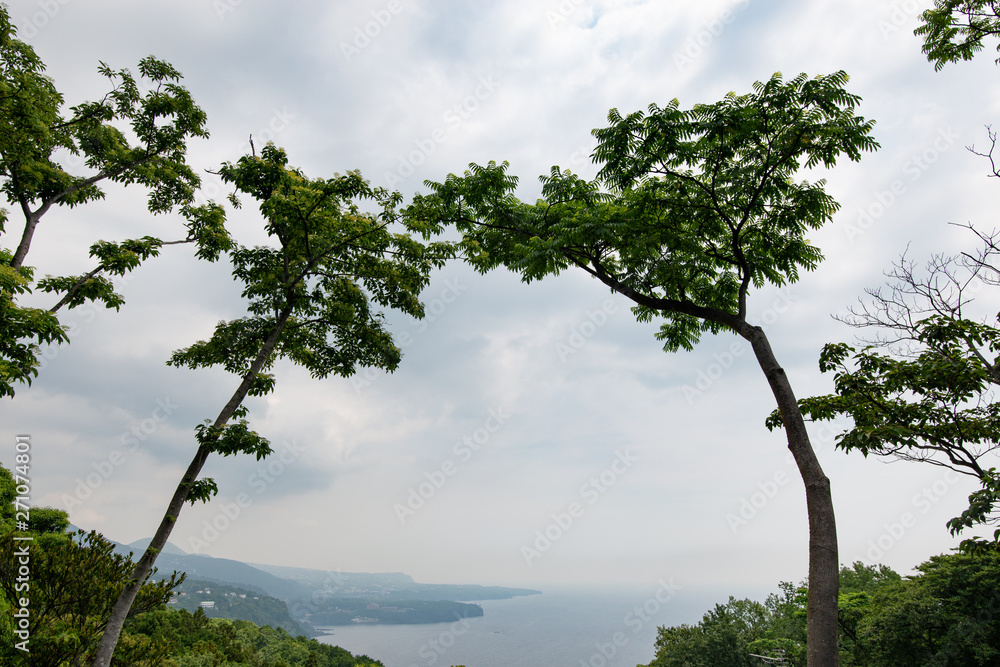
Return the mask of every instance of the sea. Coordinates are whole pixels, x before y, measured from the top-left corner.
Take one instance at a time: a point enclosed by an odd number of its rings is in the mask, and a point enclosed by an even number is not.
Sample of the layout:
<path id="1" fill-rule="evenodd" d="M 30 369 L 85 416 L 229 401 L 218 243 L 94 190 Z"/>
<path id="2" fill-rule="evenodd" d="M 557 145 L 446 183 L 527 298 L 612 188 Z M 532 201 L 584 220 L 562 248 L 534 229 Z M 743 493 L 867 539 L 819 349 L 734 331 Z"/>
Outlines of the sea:
<path id="1" fill-rule="evenodd" d="M 614 588 L 542 587 L 542 594 L 476 602 L 484 609 L 484 616 L 445 623 L 405 625 L 361 624 L 319 629 L 331 633 L 317 638 L 320 642 L 340 646 L 356 655 L 364 655 L 379 660 L 387 667 L 607 667 L 646 665 L 654 658 L 657 627 L 697 623 L 716 602 L 726 602 L 728 596 L 706 591 L 686 592 L 668 580 L 642 587 Z"/>

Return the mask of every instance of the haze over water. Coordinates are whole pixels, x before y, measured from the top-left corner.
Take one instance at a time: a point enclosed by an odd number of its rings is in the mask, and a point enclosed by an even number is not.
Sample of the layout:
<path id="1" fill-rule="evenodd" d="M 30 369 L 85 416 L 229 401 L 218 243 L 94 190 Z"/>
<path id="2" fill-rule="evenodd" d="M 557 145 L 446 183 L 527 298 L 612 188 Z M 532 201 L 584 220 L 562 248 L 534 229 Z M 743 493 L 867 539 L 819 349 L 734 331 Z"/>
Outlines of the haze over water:
<path id="1" fill-rule="evenodd" d="M 648 663 L 653 657 L 657 626 L 696 622 L 716 602 L 724 602 L 727 594 L 685 590 L 667 581 L 645 587 L 611 588 L 545 587 L 543 594 L 477 603 L 484 608 L 484 616 L 455 622 L 418 625 L 359 625 L 331 628 L 333 634 L 319 638 L 320 642 L 338 645 L 356 654 L 365 654 L 381 661 L 388 667 L 448 667 L 455 664 L 473 667 L 580 667 L 634 666 Z"/>

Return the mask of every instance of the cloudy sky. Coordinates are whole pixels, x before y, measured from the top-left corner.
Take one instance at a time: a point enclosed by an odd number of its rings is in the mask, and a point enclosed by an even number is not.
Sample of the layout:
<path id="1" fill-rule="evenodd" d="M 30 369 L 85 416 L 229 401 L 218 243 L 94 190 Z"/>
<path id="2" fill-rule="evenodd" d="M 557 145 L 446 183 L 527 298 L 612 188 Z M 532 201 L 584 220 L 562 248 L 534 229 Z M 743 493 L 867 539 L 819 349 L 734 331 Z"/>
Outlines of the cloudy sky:
<path id="1" fill-rule="evenodd" d="M 191 164 L 207 171 L 270 139 L 287 149 L 291 162 L 317 178 L 352 169 L 409 197 L 471 162 L 508 160 L 527 201 L 539 196 L 538 176 L 556 165 L 593 177 L 591 128 L 603 126 L 610 107 L 627 112 L 679 98 L 682 108 L 748 89 L 775 73 L 817 75 L 845 69 L 883 148 L 822 175 L 843 209 L 811 238 L 827 255 L 819 269 L 787 289 L 755 292 L 750 311 L 763 323 L 799 397 L 829 392 L 833 379 L 818 372 L 817 357 L 824 342 L 850 340 L 857 333 L 834 320 L 908 248 L 913 260 L 972 248 L 972 237 L 948 222 L 992 227 L 997 193 L 984 161 L 964 149 L 987 140 L 985 126 L 1000 118 L 999 73 L 990 55 L 935 73 L 911 32 L 927 2 L 848 0 L 771 1 L 515 0 L 499 3 L 405 0 L 346 2 L 14 0 L 8 8 L 21 37 L 34 46 L 69 104 L 103 95 L 98 63 L 131 68 L 151 53 L 173 64 L 208 117 L 212 138 L 191 143 Z M 665 354 L 652 336 L 656 325 L 636 323 L 625 302 L 579 272 L 524 286 L 508 272 L 479 276 L 457 262 L 439 271 L 425 294 L 429 316 L 422 322 L 388 314 L 405 354 L 399 371 L 317 381 L 290 365 L 279 366 L 275 394 L 249 402 L 253 425 L 276 446 L 270 461 L 212 460 L 205 470 L 221 488 L 213 503 L 186 508 L 170 540 L 185 550 L 257 562 L 348 571 L 404 571 L 424 582 L 538 585 L 575 582 L 648 583 L 671 579 L 682 587 L 726 586 L 736 593 L 806 576 L 807 528 L 802 484 L 786 453 L 783 436 L 763 427 L 774 401 L 749 350 L 730 334 L 707 338 L 691 353 Z M 164 365 L 171 351 L 208 336 L 217 321 L 241 315 L 242 301 L 225 265 L 198 263 L 184 247 L 170 247 L 120 287 L 128 302 L 119 313 L 82 309 L 65 314 L 73 342 L 52 351 L 37 381 L 0 406 L 1 460 L 11 463 L 14 433 L 31 434 L 34 503 L 68 509 L 74 522 L 125 543 L 151 535 L 194 448 L 193 427 L 217 414 L 238 383 L 223 372 L 176 370 Z M 834 428 L 811 431 L 834 490 L 842 561 L 884 562 L 903 572 L 954 545 L 943 523 L 961 510 L 972 485 L 935 467 L 863 459 L 834 450 Z M 109 189 L 106 201 L 46 215 L 27 261 L 41 274 L 81 272 L 91 267 L 85 251 L 97 239 L 179 235 L 180 218 L 147 214 L 142 191 Z M 245 243 L 263 242 L 259 216 L 245 208 L 231 216 L 232 231 Z M 222 199 L 226 191 L 207 173 L 202 198 Z M 983 291 L 976 305 L 995 314 L 997 292 Z"/>

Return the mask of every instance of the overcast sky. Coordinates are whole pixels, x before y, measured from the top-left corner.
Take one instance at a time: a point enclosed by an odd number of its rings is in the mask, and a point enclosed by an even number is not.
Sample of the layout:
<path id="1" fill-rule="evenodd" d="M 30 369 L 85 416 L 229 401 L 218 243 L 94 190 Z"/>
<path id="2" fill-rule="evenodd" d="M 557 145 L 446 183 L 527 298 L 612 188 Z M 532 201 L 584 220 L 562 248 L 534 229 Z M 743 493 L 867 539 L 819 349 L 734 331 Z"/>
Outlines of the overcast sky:
<path id="1" fill-rule="evenodd" d="M 132 68 L 152 54 L 173 64 L 208 117 L 211 138 L 190 143 L 191 164 L 203 172 L 273 138 L 309 176 L 326 177 L 352 169 L 409 197 L 471 162 L 509 161 L 524 200 L 539 197 L 538 176 L 556 165 L 593 177 L 591 128 L 604 126 L 610 107 L 629 112 L 678 98 L 682 108 L 743 92 L 775 73 L 818 75 L 844 69 L 882 148 L 821 175 L 843 207 L 831 224 L 810 236 L 827 257 L 818 269 L 787 289 L 757 291 L 750 301 L 799 397 L 829 392 L 833 379 L 818 372 L 817 357 L 825 342 L 852 340 L 856 332 L 834 320 L 906 250 L 917 261 L 974 247 L 973 238 L 948 222 L 993 227 L 997 185 L 986 177 L 988 164 L 964 148 L 987 140 L 985 126 L 1000 118 L 999 73 L 989 54 L 935 73 L 912 33 L 927 2 L 848 0 L 697 2 L 627 0 L 475 3 L 407 0 L 344 2 L 17 0 L 8 4 L 19 34 L 36 49 L 69 105 L 104 93 L 97 63 Z M 425 294 L 428 316 L 423 322 L 388 314 L 405 356 L 397 373 L 318 381 L 283 363 L 272 396 L 248 401 L 253 425 L 277 450 L 267 462 L 216 458 L 205 467 L 221 490 L 210 504 L 186 508 L 170 540 L 187 551 L 262 563 L 353 571 L 405 571 L 421 582 L 538 585 L 573 582 L 648 583 L 671 579 L 680 587 L 728 586 L 734 593 L 806 577 L 807 528 L 803 485 L 788 457 L 783 433 L 768 433 L 763 421 L 775 403 L 748 347 L 731 333 L 707 338 L 691 353 L 665 354 L 653 337 L 656 324 L 637 324 L 626 302 L 578 271 L 525 286 L 509 272 L 480 276 L 456 262 L 439 271 Z M 239 382 L 223 372 L 178 370 L 164 365 L 171 351 L 209 336 L 216 321 L 242 315 L 242 301 L 225 265 L 198 262 L 176 245 L 135 273 L 121 289 L 128 303 L 118 312 L 82 308 L 65 314 L 73 342 L 54 350 L 35 383 L 0 405 L 4 464 L 11 463 L 14 433 L 31 434 L 34 504 L 66 508 L 76 524 L 127 543 L 152 534 L 194 448 L 193 427 L 217 414 Z M 834 450 L 832 429 L 811 429 L 833 487 L 842 561 L 884 562 L 902 572 L 954 546 L 944 522 L 961 511 L 974 484 L 927 465 L 883 463 Z M 85 272 L 90 243 L 152 234 L 175 239 L 183 228 L 177 215 L 149 216 L 141 189 L 110 190 L 105 201 L 45 215 L 27 261 L 39 274 Z M 246 207 L 230 217 L 233 231 L 245 244 L 263 242 L 260 216 Z M 222 199 L 226 191 L 207 173 L 202 198 Z M 997 292 L 982 291 L 978 303 L 984 313 L 997 312 Z"/>

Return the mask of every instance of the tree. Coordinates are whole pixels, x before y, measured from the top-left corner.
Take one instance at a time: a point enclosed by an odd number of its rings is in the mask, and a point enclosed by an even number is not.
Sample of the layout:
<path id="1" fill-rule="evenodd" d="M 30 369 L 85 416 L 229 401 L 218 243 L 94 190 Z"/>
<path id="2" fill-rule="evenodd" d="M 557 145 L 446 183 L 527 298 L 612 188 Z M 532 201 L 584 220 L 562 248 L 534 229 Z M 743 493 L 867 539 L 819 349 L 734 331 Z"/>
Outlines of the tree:
<path id="1" fill-rule="evenodd" d="M 1000 656 L 1000 555 L 994 552 L 975 555 L 955 554 L 935 556 L 917 567 L 918 574 L 903 578 L 885 565 L 871 566 L 857 562 L 840 570 L 841 591 L 839 604 L 841 665 L 864 667 L 910 667 L 914 665 L 946 665 L 981 666 L 996 665 Z M 780 595 L 770 595 L 763 603 L 733 599 L 707 613 L 697 625 L 659 628 L 655 657 L 648 667 L 758 665 L 754 657 L 767 659 L 767 664 L 794 666 L 803 664 L 804 612 L 803 589 L 783 581 Z"/>
<path id="2" fill-rule="evenodd" d="M 730 597 L 726 604 L 717 604 L 714 609 L 706 613 L 698 624 L 658 628 L 655 659 L 647 667 L 667 667 L 697 664 L 705 667 L 770 664 L 798 667 L 806 664 L 806 587 L 782 581 L 779 594 L 770 594 L 763 603 L 747 599 L 740 600 Z M 871 567 L 859 563 L 840 569 L 839 622 L 840 631 L 839 644 L 841 665 L 867 667 L 869 663 L 857 639 L 859 622 L 870 609 L 870 596 L 886 583 L 901 580 L 897 574 L 885 566 Z"/>
<path id="3" fill-rule="evenodd" d="M 257 667 L 382 667 L 382 663 L 363 655 L 354 656 L 345 649 L 300 636 L 292 637 L 282 629 L 260 626 L 245 620 L 209 619 L 200 608 L 193 613 L 183 610 L 177 611 L 167 608 L 138 616 L 129 626 L 130 635 L 145 637 L 154 642 L 163 642 L 169 645 L 171 658 L 179 665 L 224 665 L 228 667 L 252 666 Z"/>
<path id="4" fill-rule="evenodd" d="M 371 188 L 357 171 L 327 179 L 311 179 L 287 165 L 287 154 L 270 144 L 258 155 L 250 155 L 221 168 L 221 178 L 235 187 L 232 203 L 238 205 L 237 192 L 258 200 L 267 232 L 277 247 L 235 245 L 229 252 L 234 277 L 244 285 L 243 296 L 248 300 L 246 317 L 218 324 L 210 338 L 173 353 L 170 365 L 194 369 L 217 365 L 240 378 L 239 386 L 215 419 L 196 427 L 197 450 L 173 495 L 161 523 L 117 601 L 93 665 L 108 666 L 123 623 L 138 590 L 168 538 L 185 502 L 207 501 L 216 491 L 214 480 L 198 477 L 208 457 L 214 453 L 228 456 L 243 453 L 262 458 L 271 452 L 268 441 L 249 428 L 244 398 L 269 394 L 274 389 L 275 377 L 268 372 L 280 357 L 307 368 L 314 378 L 352 375 L 359 365 L 395 370 L 401 356 L 374 305 L 395 308 L 418 318 L 424 314 L 418 297 L 432 270 L 453 253 L 447 243 L 422 244 L 405 233 L 391 231 L 401 195 Z M 381 213 L 367 216 L 358 209 L 362 200 L 378 205 Z"/>
<path id="5" fill-rule="evenodd" d="M 813 451 L 788 378 L 775 357 L 763 329 L 748 322 L 748 300 L 753 288 L 791 283 L 821 260 L 821 252 L 804 238 L 805 232 L 829 221 L 839 205 L 823 190 L 824 181 L 794 183 L 800 167 L 832 166 L 842 154 L 855 161 L 878 144 L 869 136 L 873 123 L 854 114 L 859 98 L 845 91 L 848 75 L 840 72 L 811 79 L 802 74 L 786 82 L 779 73 L 746 95 L 728 94 L 723 101 L 681 110 L 677 101 L 624 116 L 612 109 L 608 127 L 593 131 L 599 143 L 592 157 L 602 165 L 596 182 L 587 182 L 555 166 L 542 180 L 542 199 L 533 205 L 519 202 L 512 193 L 518 180 L 506 173 L 507 164 L 472 165 L 462 178 L 451 174 L 443 183 L 428 183 L 434 192 L 416 199 L 406 213 L 411 219 L 456 225 L 462 233 L 465 257 L 482 272 L 502 265 L 519 273 L 527 283 L 575 266 L 636 303 L 633 311 L 640 321 L 663 318 L 658 336 L 667 351 L 690 350 L 703 332 L 730 331 L 749 341 L 783 416 L 789 445 L 806 487 L 810 530 L 809 665 L 836 665 L 837 540 L 830 484 Z"/>
<path id="6" fill-rule="evenodd" d="M 130 558 L 114 552 L 114 545 L 95 532 L 65 534 L 69 521 L 66 512 L 52 508 L 30 508 L 27 531 L 13 520 L 25 512 L 16 507 L 16 478 L 6 469 L 0 466 L 0 507 L 3 511 L 0 523 L 0 657 L 5 665 L 26 665 L 42 667 L 76 664 L 92 655 L 111 611 L 111 605 L 132 567 Z M 169 599 L 172 590 L 183 578 L 175 574 L 171 578 L 143 584 L 131 614 L 160 607 Z M 138 661 L 140 657 L 162 655 L 161 647 L 140 638 L 129 637 L 124 653 L 125 664 L 148 664 Z M 20 634 L 23 618 L 30 623 L 30 635 Z M 30 570 L 30 576 L 24 577 L 24 565 Z"/>
<path id="7" fill-rule="evenodd" d="M 112 610 L 112 604 L 133 568 L 131 558 L 114 552 L 114 545 L 95 532 L 79 531 L 72 536 L 54 533 L 36 534 L 31 542 L 16 542 L 10 532 L 0 535 L 0 595 L 9 602 L 24 598 L 30 600 L 30 637 L 23 651 L 16 647 L 24 639 L 16 634 L 15 604 L 11 604 L 5 612 L 0 633 L 3 638 L 0 653 L 6 665 L 29 665 L 33 667 L 56 667 L 67 664 L 77 664 L 93 655 Z M 129 616 L 160 607 L 170 599 L 172 589 L 184 578 L 176 573 L 168 579 L 150 581 L 155 570 L 142 583 Z M 141 657 L 148 653 L 163 653 L 150 643 L 132 638 L 127 641 L 123 656 Z M 30 563 L 30 588 L 26 591 L 19 587 L 18 566 L 22 544 L 27 550 Z M 138 664 L 130 657 L 124 664 Z"/>
<path id="8" fill-rule="evenodd" d="M 942 665 L 985 666 L 996 665 L 1000 658 L 1000 556 L 994 552 L 975 555 L 958 553 L 936 556 L 916 568 L 920 574 L 879 587 L 872 593 L 869 607 L 858 625 L 858 641 L 866 648 L 867 664 L 873 667 L 907 667 L 911 665 Z"/>
<path id="9" fill-rule="evenodd" d="M 195 206 L 191 203 L 200 179 L 184 160 L 188 139 L 207 136 L 204 113 L 178 83 L 182 76 L 169 64 L 151 57 L 139 61 L 139 80 L 126 69 L 115 71 L 102 62 L 98 71 L 107 78 L 112 89 L 99 100 L 73 105 L 64 116 L 63 98 L 44 71 L 44 65 L 29 45 L 17 39 L 6 8 L 0 5 L 0 189 L 21 220 L 13 249 L 0 248 L 0 396 L 12 396 L 17 383 L 29 383 L 38 373 L 40 345 L 68 342 L 68 336 L 55 315 L 62 307 L 72 308 L 91 301 L 117 309 L 124 303 L 108 276 L 123 276 L 168 244 L 197 242 L 199 257 L 215 259 L 228 241 L 221 208 L 214 205 Z M 81 275 L 49 276 L 34 283 L 34 269 L 25 262 L 42 217 L 57 207 L 71 208 L 105 197 L 101 185 L 106 182 L 148 187 L 148 208 L 154 215 L 178 208 L 187 221 L 185 238 L 167 242 L 149 235 L 117 242 L 98 241 L 89 249 L 97 267 Z M 35 289 L 59 297 L 50 309 L 23 306 L 18 303 Z M 0 208 L 0 237 L 10 232 L 11 213 Z M 62 164 L 73 156 L 84 164 L 84 173 L 74 174 Z"/>
<path id="10" fill-rule="evenodd" d="M 924 38 L 923 52 L 934 65 L 936 70 L 942 69 L 946 63 L 970 60 L 983 48 L 983 40 L 990 36 L 1000 36 L 1000 4 L 995 0 L 935 0 L 933 9 L 929 9 L 920 14 L 922 23 L 913 33 Z"/>
<path id="11" fill-rule="evenodd" d="M 1000 381 L 997 355 L 1000 350 L 1000 327 L 967 315 L 977 292 L 1000 281 L 1000 271 L 993 265 L 1000 251 L 995 235 L 977 233 L 984 246 L 977 252 L 954 256 L 935 255 L 922 273 L 904 256 L 888 274 L 892 282 L 885 288 L 867 290 L 869 298 L 842 320 L 856 327 L 873 328 L 880 332 L 860 350 L 845 344 L 826 344 L 820 358 L 820 370 L 835 373 L 833 394 L 800 400 L 801 411 L 811 419 L 826 420 L 849 415 L 854 425 L 837 436 L 837 446 L 847 451 L 936 465 L 976 478 L 982 486 L 970 496 L 970 507 L 948 523 L 953 533 L 990 521 L 1000 498 L 1000 475 L 987 462 L 1000 445 L 1000 406 L 993 394 Z M 983 544 L 977 537 L 963 543 L 968 548 Z M 768 424 L 780 424 L 780 415 L 774 414 Z M 1000 530 L 995 531 L 993 543 L 1000 542 Z"/>
<path id="12" fill-rule="evenodd" d="M 990 522 L 1000 499 L 1000 475 L 983 461 L 997 449 L 1000 436 L 1000 404 L 995 403 L 992 390 L 1000 384 L 1000 328 L 986 319 L 972 319 L 966 314 L 976 292 L 985 285 L 1000 285 L 1000 274 L 996 262 L 1000 247 L 997 231 L 987 235 L 968 225 L 983 244 L 978 251 L 954 256 L 936 255 L 928 262 L 923 273 L 904 255 L 888 273 L 888 287 L 866 290 L 869 298 L 842 320 L 853 326 L 878 330 L 860 351 L 847 344 L 828 344 L 819 358 L 822 372 L 835 372 L 835 394 L 801 400 L 801 410 L 814 420 L 851 416 L 854 426 L 839 435 L 837 445 L 846 450 L 937 465 L 977 478 L 982 486 L 969 497 L 969 508 L 947 523 L 953 534 L 975 525 Z M 925 37 L 923 51 L 939 71 L 946 63 L 972 59 L 989 35 L 1000 36 L 998 4 L 991 0 L 935 0 L 935 7 L 924 12 L 915 34 Z M 989 152 L 970 151 L 990 160 L 993 176 L 1000 176 L 993 154 L 996 147 L 996 134 L 987 127 L 990 144 Z M 963 542 L 966 549 L 987 546 L 978 537 Z M 773 413 L 768 425 L 781 424 L 781 416 Z M 993 546 L 1000 545 L 1000 529 L 994 532 Z"/>
<path id="13" fill-rule="evenodd" d="M 716 605 L 714 609 L 706 613 L 697 625 L 691 626 L 659 627 L 656 643 L 656 657 L 647 667 L 679 667 L 696 664 L 706 667 L 754 667 L 757 663 L 748 647 L 754 642 L 762 638 L 770 621 L 768 608 L 763 604 L 748 599 L 740 600 L 730 597 L 728 603 Z"/>

